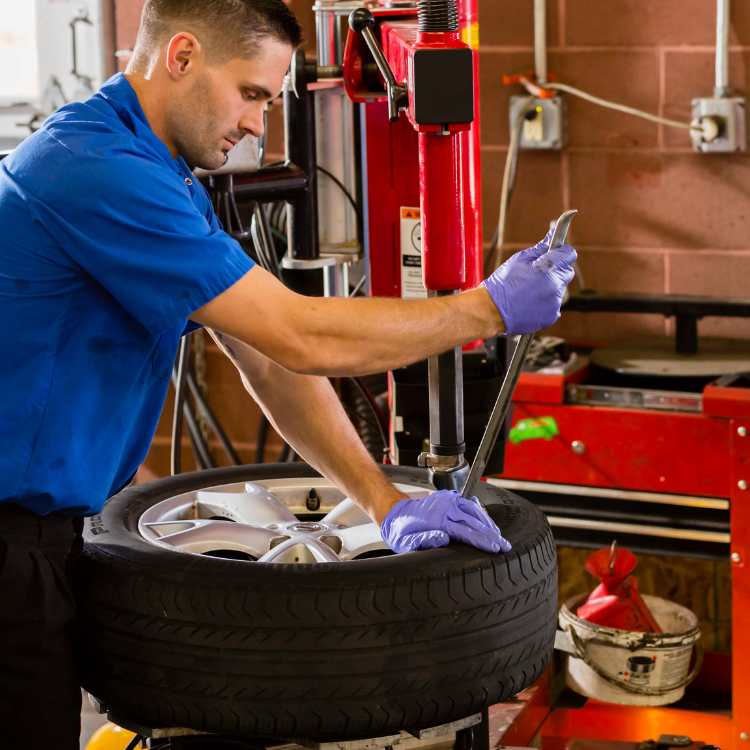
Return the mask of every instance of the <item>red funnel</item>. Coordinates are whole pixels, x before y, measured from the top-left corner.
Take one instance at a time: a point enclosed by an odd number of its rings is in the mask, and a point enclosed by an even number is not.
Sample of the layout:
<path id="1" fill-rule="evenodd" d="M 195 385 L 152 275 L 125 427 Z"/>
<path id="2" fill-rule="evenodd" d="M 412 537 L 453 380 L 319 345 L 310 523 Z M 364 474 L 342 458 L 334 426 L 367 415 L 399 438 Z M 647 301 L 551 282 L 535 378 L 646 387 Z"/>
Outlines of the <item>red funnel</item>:
<path id="1" fill-rule="evenodd" d="M 630 631 L 660 633 L 662 631 L 639 593 L 636 579 L 630 575 L 637 565 L 637 558 L 632 552 L 618 548 L 615 541 L 611 548 L 597 551 L 588 558 L 585 568 L 600 580 L 601 584 L 589 595 L 584 603 L 580 605 L 576 614 L 580 618 L 598 625 Z"/>

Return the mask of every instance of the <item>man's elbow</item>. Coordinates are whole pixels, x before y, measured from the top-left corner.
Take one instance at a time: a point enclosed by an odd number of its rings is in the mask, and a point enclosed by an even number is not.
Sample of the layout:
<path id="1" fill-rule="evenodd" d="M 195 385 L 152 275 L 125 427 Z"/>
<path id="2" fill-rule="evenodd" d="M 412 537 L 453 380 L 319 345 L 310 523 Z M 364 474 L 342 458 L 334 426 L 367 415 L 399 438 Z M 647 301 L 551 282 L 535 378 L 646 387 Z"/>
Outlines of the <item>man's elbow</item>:
<path id="1" fill-rule="evenodd" d="M 332 361 L 330 354 L 316 337 L 310 336 L 294 335 L 287 338 L 283 345 L 277 351 L 270 354 L 276 363 L 291 372 L 302 375 L 324 376 L 330 374 Z"/>

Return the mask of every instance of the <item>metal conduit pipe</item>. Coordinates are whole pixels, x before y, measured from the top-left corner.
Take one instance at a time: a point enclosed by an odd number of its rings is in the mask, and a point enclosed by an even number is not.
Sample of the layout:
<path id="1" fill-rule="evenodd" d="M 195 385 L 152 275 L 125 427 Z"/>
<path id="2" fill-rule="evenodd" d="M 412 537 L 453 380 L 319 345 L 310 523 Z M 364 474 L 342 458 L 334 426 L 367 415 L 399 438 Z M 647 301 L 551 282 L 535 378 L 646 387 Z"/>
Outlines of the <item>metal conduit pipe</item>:
<path id="1" fill-rule="evenodd" d="M 540 85 L 546 84 L 548 75 L 547 64 L 546 20 L 546 0 L 534 0 L 534 36 L 535 58 L 535 69 L 537 81 Z"/>
<path id="2" fill-rule="evenodd" d="M 717 31 L 716 54 L 716 76 L 714 93 L 715 97 L 729 97 L 731 93 L 729 82 L 729 54 L 730 32 L 730 0 L 717 0 Z"/>

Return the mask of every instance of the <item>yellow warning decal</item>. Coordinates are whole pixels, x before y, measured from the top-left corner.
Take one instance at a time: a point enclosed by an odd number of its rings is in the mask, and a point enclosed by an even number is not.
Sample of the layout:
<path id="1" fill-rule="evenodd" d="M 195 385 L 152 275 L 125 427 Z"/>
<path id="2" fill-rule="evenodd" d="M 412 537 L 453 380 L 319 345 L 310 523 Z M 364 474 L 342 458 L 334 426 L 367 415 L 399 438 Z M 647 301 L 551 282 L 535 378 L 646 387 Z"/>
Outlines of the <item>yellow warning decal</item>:
<path id="1" fill-rule="evenodd" d="M 421 217 L 419 208 L 401 208 L 401 219 L 420 219 Z"/>
<path id="2" fill-rule="evenodd" d="M 479 50 L 479 26 L 478 22 L 474 22 L 469 26 L 462 29 L 461 33 L 462 41 L 474 50 Z"/>

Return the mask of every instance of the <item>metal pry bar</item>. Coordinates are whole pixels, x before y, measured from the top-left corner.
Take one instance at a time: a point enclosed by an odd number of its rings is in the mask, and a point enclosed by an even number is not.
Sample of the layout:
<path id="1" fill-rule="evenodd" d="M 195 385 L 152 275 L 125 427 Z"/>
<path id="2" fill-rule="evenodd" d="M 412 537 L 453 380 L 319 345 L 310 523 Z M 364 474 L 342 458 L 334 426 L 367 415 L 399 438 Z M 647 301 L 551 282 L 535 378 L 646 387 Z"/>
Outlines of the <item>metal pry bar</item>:
<path id="1" fill-rule="evenodd" d="M 528 353 L 534 334 L 528 334 L 520 337 L 501 387 L 487 427 L 481 441 L 478 451 L 461 494 L 467 499 L 471 497 L 477 482 L 481 479 L 508 411 L 511 401 Z M 565 244 L 568 228 L 577 210 L 569 210 L 562 214 L 556 224 L 548 249 L 558 248 Z"/>

